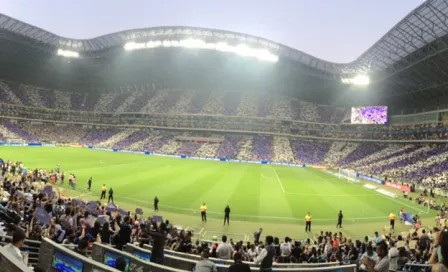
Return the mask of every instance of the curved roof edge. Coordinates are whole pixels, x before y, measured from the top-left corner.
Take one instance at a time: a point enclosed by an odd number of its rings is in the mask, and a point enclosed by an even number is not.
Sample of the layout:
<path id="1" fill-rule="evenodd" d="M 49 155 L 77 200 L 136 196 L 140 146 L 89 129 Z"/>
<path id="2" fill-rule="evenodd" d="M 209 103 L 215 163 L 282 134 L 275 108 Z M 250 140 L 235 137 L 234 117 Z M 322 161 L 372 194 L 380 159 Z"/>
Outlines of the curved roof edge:
<path id="1" fill-rule="evenodd" d="M 181 26 L 167 26 L 126 30 L 89 39 L 72 39 L 60 36 L 0 13 L 0 28 L 17 34 L 22 35 L 57 48 L 85 53 L 92 53 L 114 47 L 121 46 L 130 41 L 161 39 L 177 37 L 195 37 L 205 39 L 242 43 L 246 43 L 258 48 L 265 48 L 274 54 L 292 59 L 310 67 L 339 76 L 348 73 L 366 73 L 382 71 L 415 51 L 444 36 L 448 33 L 448 0 L 427 0 L 411 12 L 359 57 L 352 62 L 343 64 L 326 61 L 292 48 L 260 37 L 222 30 Z"/>

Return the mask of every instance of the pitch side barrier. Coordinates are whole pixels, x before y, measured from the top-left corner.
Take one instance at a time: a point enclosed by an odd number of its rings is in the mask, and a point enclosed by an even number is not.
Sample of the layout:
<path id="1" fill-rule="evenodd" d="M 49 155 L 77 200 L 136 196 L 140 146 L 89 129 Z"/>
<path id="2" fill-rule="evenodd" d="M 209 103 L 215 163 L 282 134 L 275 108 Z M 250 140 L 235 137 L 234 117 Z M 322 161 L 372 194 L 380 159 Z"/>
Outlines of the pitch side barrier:
<path id="1" fill-rule="evenodd" d="M 106 265 L 101 262 L 98 262 L 75 252 L 74 251 L 54 242 L 48 238 L 44 238 L 42 241 L 40 250 L 38 266 L 45 271 L 84 271 L 107 272 L 119 272 L 119 270 Z"/>
<path id="2" fill-rule="evenodd" d="M 202 157 L 191 156 L 181 155 L 173 155 L 157 153 L 149 152 L 126 150 L 113 149 L 105 148 L 99 148 L 92 146 L 87 146 L 87 148 L 94 150 L 108 151 L 112 152 L 116 152 L 129 153 L 145 155 L 158 156 L 175 158 L 186 159 L 201 160 L 214 161 L 229 162 L 238 163 L 261 164 L 280 165 L 284 166 L 299 167 L 325 168 L 325 166 L 310 166 L 306 164 L 289 163 L 273 162 L 264 160 L 260 161 L 243 160 L 239 160 L 224 158 Z"/>
<path id="3" fill-rule="evenodd" d="M 20 261 L 14 256 L 13 256 L 2 247 L 0 247 L 0 262 L 1 266 L 0 270 L 3 271 L 25 272 L 32 272 L 33 270 L 34 269 L 30 268 Z"/>
<path id="4" fill-rule="evenodd" d="M 273 266 L 275 268 L 307 268 L 328 267 L 339 266 L 339 262 L 332 262 L 328 263 L 274 263 Z M 186 253 L 169 250 L 164 250 L 164 256 L 166 260 L 172 257 L 177 257 L 178 260 L 187 261 L 190 263 L 199 261 L 201 257 L 199 255 L 195 255 Z M 136 255 L 140 255 L 145 254 L 150 257 L 152 246 L 145 244 L 143 248 L 132 244 L 127 244 L 126 250 L 132 254 Z M 213 262 L 218 265 L 230 265 L 235 262 L 232 260 L 226 260 L 215 258 L 208 258 Z M 253 262 L 243 262 L 248 264 L 252 267 L 259 267 Z"/>
<path id="5" fill-rule="evenodd" d="M 344 175 L 344 177 L 353 177 L 361 179 L 375 183 L 385 185 L 385 181 L 381 179 L 380 179 L 370 176 L 358 173 L 355 172 L 350 170 L 344 169 L 340 169 L 339 172 L 342 175 Z"/>
<path id="6" fill-rule="evenodd" d="M 39 143 L 40 142 L 35 143 L 31 143 L 15 142 L 0 142 L 0 146 L 27 146 L 36 147 L 40 147 L 44 146 L 45 147 L 54 147 L 57 145 L 53 144 Z"/>
<path id="7" fill-rule="evenodd" d="M 339 263 L 317 263 L 315 264 L 273 264 L 273 271 L 291 272 L 312 271 L 323 271 L 352 272 L 356 272 L 356 265 L 339 265 Z M 193 270 L 196 263 L 200 260 L 200 256 L 176 252 L 175 256 L 173 251 L 165 250 L 164 253 L 164 260 L 162 264 L 191 271 Z M 151 250 L 142 249 L 134 245 L 128 244 L 126 248 L 127 251 L 136 256 L 145 256 L 142 258 L 150 258 Z M 234 263 L 234 261 L 211 258 L 209 259 L 214 262 L 217 268 L 218 272 L 229 272 L 229 266 Z M 251 271 L 258 271 L 261 269 L 252 262 L 245 262 L 249 264 Z M 149 247 L 147 244 L 145 248 Z"/>
<path id="8" fill-rule="evenodd" d="M 357 178 L 383 185 L 402 191 L 411 192 L 411 187 L 409 186 L 396 183 L 387 181 L 384 180 L 373 176 L 370 176 L 359 173 L 346 169 L 340 169 L 338 173 L 339 177 L 350 179 Z M 335 174 L 337 173 L 332 173 Z"/>
<path id="9" fill-rule="evenodd" d="M 93 246 L 92 255 L 92 259 L 97 262 L 102 263 L 114 263 L 117 258 L 121 257 L 125 260 L 129 267 L 129 271 L 150 272 L 185 272 L 188 270 L 177 269 L 170 266 L 162 265 L 154 263 L 150 263 L 149 261 L 143 259 L 124 251 L 116 249 L 112 247 L 107 245 L 101 244 L 95 242 Z M 187 271 L 192 271 L 191 269 Z"/>
<path id="10" fill-rule="evenodd" d="M 202 157 L 191 156 L 181 155 L 172 155 L 156 153 L 139 151 L 104 148 L 95 147 L 90 145 L 85 147 L 89 148 L 88 149 L 105 151 L 126 153 L 139 154 L 144 155 L 159 156 L 176 158 L 185 159 L 202 160 L 215 161 L 227 162 L 238 163 L 261 164 L 278 165 L 282 166 L 299 167 L 309 167 L 317 169 L 327 169 L 327 167 L 323 165 L 308 165 L 304 163 L 303 164 L 291 163 L 277 162 L 273 162 L 265 160 L 258 161 L 246 160 L 240 160 L 224 158 Z M 5 142 L 0 142 L 0 146 L 20 146 L 43 147 L 52 147 L 59 146 L 54 144 L 36 143 Z M 78 145 L 68 145 L 68 147 L 82 147 L 84 146 Z"/>

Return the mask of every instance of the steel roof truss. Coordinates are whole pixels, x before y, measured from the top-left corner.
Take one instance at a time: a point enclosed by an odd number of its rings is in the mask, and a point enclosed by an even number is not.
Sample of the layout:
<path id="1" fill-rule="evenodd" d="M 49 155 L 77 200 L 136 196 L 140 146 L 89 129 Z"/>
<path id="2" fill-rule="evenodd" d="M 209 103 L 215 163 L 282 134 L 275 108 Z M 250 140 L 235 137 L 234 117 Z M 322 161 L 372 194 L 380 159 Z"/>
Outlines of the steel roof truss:
<path id="1" fill-rule="evenodd" d="M 406 29 L 402 28 L 399 29 L 399 30 L 404 32 L 408 35 L 420 41 L 421 42 L 426 45 L 427 43 L 427 41 L 423 38 L 422 33 L 418 33 L 412 26 L 409 26 L 408 22 L 403 23 L 408 27 Z M 412 33 L 408 31 L 412 31 L 414 33 Z"/>
<path id="2" fill-rule="evenodd" d="M 399 57 L 399 58 L 404 57 L 397 51 L 400 50 L 408 54 L 411 52 L 408 52 L 404 46 L 391 43 L 392 42 L 387 41 L 387 39 L 383 39 L 385 40 L 382 40 L 380 44 L 381 44 L 385 45 L 388 49 L 389 53 L 393 53 Z M 388 43 L 389 46 L 387 46 Z"/>
<path id="3" fill-rule="evenodd" d="M 428 25 L 427 21 L 428 19 L 424 17 L 420 17 L 420 15 L 416 14 L 415 15 L 429 30 L 430 31 L 426 33 L 430 34 L 435 39 L 439 38 L 437 34 L 434 30 L 435 24 L 433 22 L 429 22 L 433 24 L 432 25 Z"/>
<path id="4" fill-rule="evenodd" d="M 406 35 L 402 35 L 400 32 L 401 36 L 401 37 L 400 37 L 393 32 L 392 31 L 389 35 L 389 36 L 393 36 L 392 37 L 401 41 L 405 44 L 407 44 L 412 47 L 416 50 L 418 50 L 418 47 L 414 45 L 414 44 L 411 39 L 409 39 Z M 401 38 L 402 36 L 404 38 Z"/>
<path id="5" fill-rule="evenodd" d="M 437 8 L 432 5 L 429 5 L 428 8 L 432 11 L 434 16 L 441 22 L 442 22 L 445 27 L 447 27 L 448 16 L 447 16 L 441 11 Z M 443 17 L 444 17 L 444 19 L 440 18 Z"/>

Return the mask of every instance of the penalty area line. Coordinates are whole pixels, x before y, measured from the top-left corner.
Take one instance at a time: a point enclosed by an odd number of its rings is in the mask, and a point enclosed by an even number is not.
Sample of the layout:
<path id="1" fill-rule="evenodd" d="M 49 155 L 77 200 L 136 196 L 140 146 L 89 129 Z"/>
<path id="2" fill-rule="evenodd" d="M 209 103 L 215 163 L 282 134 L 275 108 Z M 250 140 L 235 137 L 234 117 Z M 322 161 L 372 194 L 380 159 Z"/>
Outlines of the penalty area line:
<path id="1" fill-rule="evenodd" d="M 271 164 L 271 167 L 275 174 L 278 182 L 280 186 L 283 193 L 285 194 L 285 191 L 281 181 L 279 177 L 277 172 L 273 166 Z"/>
<path id="2" fill-rule="evenodd" d="M 426 212 L 418 208 L 402 202 L 398 200 L 393 197 L 389 197 L 375 190 L 373 190 L 373 192 L 382 197 L 395 202 L 403 206 L 405 206 L 419 212 L 419 213 L 428 214 L 430 213 L 427 210 Z M 327 182 L 330 182 L 324 178 L 320 177 L 320 176 L 313 173 L 313 175 L 314 175 L 323 180 Z M 366 190 L 370 190 L 361 185 L 360 187 Z M 354 185 L 356 186 L 358 184 L 350 183 L 350 185 Z M 326 174 L 323 172 L 319 172 L 324 174 Z M 372 191 L 371 189 L 370 191 Z"/>

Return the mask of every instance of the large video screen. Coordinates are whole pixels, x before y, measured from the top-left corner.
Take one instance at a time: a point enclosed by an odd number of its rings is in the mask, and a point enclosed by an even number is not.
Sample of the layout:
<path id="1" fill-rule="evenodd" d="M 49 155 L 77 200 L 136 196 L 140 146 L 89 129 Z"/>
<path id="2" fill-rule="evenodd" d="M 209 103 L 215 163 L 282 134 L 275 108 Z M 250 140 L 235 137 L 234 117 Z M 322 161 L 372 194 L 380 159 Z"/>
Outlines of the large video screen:
<path id="1" fill-rule="evenodd" d="M 65 271 L 78 272 L 82 272 L 83 270 L 83 266 L 84 266 L 83 262 L 63 253 L 55 250 L 52 265 L 52 271 Z"/>
<path id="2" fill-rule="evenodd" d="M 105 251 L 104 254 L 104 263 L 109 266 L 111 267 L 115 267 L 116 260 L 122 256 L 118 254 L 110 251 Z M 126 266 L 125 270 L 126 272 L 130 272 L 130 259 L 126 257 L 124 257 L 125 263 L 126 261 Z"/>
<path id="3" fill-rule="evenodd" d="M 351 112 L 351 124 L 387 124 L 388 116 L 388 110 L 387 106 L 367 106 L 363 107 L 352 107 Z"/>

